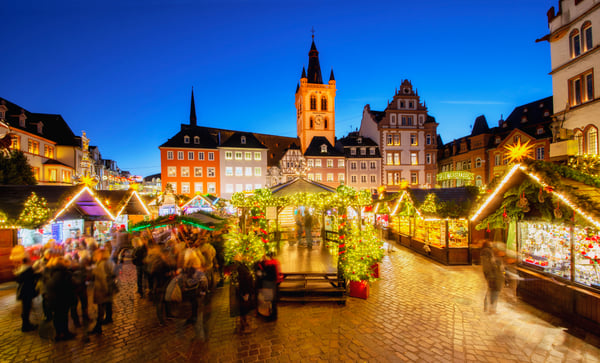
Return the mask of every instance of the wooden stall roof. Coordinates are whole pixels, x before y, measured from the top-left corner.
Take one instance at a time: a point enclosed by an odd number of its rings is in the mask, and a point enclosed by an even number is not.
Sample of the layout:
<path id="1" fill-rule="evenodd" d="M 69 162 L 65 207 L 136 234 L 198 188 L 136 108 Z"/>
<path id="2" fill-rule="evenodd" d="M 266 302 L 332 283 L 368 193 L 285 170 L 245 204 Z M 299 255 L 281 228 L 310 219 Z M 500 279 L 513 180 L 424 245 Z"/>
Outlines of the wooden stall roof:
<path id="1" fill-rule="evenodd" d="M 283 183 L 272 187 L 271 189 L 274 196 L 285 196 L 298 193 L 319 193 L 324 192 L 331 193 L 335 192 L 335 189 L 323 184 L 312 181 L 300 177 L 292 180 L 286 183 Z"/>

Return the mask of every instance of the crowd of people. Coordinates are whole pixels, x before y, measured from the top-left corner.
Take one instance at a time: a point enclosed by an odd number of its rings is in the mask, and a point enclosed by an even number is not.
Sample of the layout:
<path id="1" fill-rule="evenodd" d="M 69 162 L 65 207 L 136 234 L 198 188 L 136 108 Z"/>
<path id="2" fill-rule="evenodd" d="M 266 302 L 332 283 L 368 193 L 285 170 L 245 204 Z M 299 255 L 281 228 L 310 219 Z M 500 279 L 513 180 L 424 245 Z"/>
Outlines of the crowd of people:
<path id="1" fill-rule="evenodd" d="M 137 280 L 137 293 L 140 298 L 147 298 L 155 305 L 158 324 L 165 324 L 165 319 L 172 317 L 170 303 L 166 301 L 165 292 L 171 280 L 176 279 L 182 294 L 182 301 L 191 304 L 191 312 L 185 324 L 196 324 L 198 315 L 209 302 L 211 291 L 222 283 L 224 262 L 223 253 L 223 243 L 220 232 L 182 225 L 173 228 L 164 228 L 138 233 L 129 233 L 122 227 L 114 230 L 112 239 L 100 245 L 91 236 L 68 239 L 63 244 L 51 240 L 39 250 L 39 256 L 32 256 L 21 246 L 14 247 L 10 258 L 16 266 L 15 274 L 18 285 L 17 296 L 22 306 L 22 332 L 38 330 L 42 336 L 60 341 L 73 339 L 77 336 L 69 329 L 69 316 L 74 327 L 86 327 L 92 323 L 88 296 L 97 307 L 95 326 L 84 334 L 102 334 L 102 326 L 113 323 L 113 300 L 119 289 L 118 276 L 126 255 L 131 256 L 131 262 L 136 266 Z M 39 294 L 42 299 L 43 318 L 39 327 L 30 320 L 33 301 Z"/>

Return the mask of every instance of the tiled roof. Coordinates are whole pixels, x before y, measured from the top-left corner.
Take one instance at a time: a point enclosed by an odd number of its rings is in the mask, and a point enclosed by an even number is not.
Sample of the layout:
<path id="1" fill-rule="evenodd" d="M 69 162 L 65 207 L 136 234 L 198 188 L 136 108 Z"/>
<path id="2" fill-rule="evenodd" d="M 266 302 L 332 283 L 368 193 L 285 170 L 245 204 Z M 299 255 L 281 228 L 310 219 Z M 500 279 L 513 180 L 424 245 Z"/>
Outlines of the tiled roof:
<path id="1" fill-rule="evenodd" d="M 336 148 L 344 151 L 345 157 L 350 158 L 380 158 L 381 156 L 379 148 L 376 142 L 369 138 L 363 136 L 359 136 L 355 133 L 351 133 L 346 137 L 337 140 L 336 144 Z M 369 149 L 365 155 L 361 155 L 358 149 L 355 154 L 351 154 L 351 148 L 359 148 L 362 147 L 370 148 L 375 147 L 375 154 L 371 154 Z M 361 141 L 359 144 L 359 138 Z"/>
<path id="2" fill-rule="evenodd" d="M 317 136 L 312 139 L 303 156 L 310 156 L 314 157 L 321 156 L 344 156 L 344 153 L 338 150 L 332 146 L 329 142 L 326 137 Z M 325 153 L 321 152 L 321 147 L 324 143 L 327 147 L 327 152 Z"/>
<path id="3" fill-rule="evenodd" d="M 221 143 L 220 147 L 250 148 L 261 148 L 263 149 L 268 148 L 260 142 L 253 133 L 247 132 L 242 132 L 239 131 L 235 132 L 223 142 Z"/>
<path id="4" fill-rule="evenodd" d="M 481 115 L 476 118 L 471 134 L 471 136 L 475 136 L 477 135 L 489 133 L 490 131 L 487 121 L 484 115 Z"/>

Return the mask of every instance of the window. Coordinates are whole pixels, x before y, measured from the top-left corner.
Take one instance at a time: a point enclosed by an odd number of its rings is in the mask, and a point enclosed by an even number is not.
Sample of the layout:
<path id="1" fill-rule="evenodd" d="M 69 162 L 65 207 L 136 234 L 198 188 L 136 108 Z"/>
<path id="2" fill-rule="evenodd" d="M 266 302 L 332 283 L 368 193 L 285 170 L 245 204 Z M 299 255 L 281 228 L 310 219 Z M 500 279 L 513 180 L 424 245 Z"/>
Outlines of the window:
<path id="1" fill-rule="evenodd" d="M 326 117 L 324 120 L 324 129 L 328 129 L 328 120 Z"/>
<path id="2" fill-rule="evenodd" d="M 338 168 L 343 168 L 345 166 L 345 162 L 344 159 L 338 159 Z"/>
<path id="3" fill-rule="evenodd" d="M 36 180 L 39 181 L 40 179 L 40 168 L 36 167 L 33 167 L 31 168 L 33 173 Z"/>
<path id="4" fill-rule="evenodd" d="M 574 58 L 580 55 L 581 51 L 580 44 L 580 36 L 579 31 L 575 29 L 571 32 L 570 37 L 570 46 L 571 58 Z"/>
<path id="5" fill-rule="evenodd" d="M 587 132 L 587 154 L 591 154 L 594 155 L 598 154 L 598 133 L 596 128 L 595 127 L 591 127 Z"/>
<path id="6" fill-rule="evenodd" d="M 367 163 L 366 161 L 362 161 L 361 160 L 360 165 L 361 170 L 366 170 L 367 168 Z"/>
<path id="7" fill-rule="evenodd" d="M 49 171 L 49 175 L 48 180 L 51 182 L 56 182 L 57 180 L 57 170 L 55 169 L 50 169 Z"/>
<path id="8" fill-rule="evenodd" d="M 185 182 L 181 184 L 181 193 L 185 194 L 189 194 L 190 192 L 190 184 L 189 182 Z"/>
<path id="9" fill-rule="evenodd" d="M 417 134 L 410 134 L 410 142 L 411 146 L 416 146 L 418 145 L 418 141 Z"/>
<path id="10" fill-rule="evenodd" d="M 402 126 L 412 126 L 413 124 L 413 116 L 402 116 Z"/>
<path id="11" fill-rule="evenodd" d="M 45 145 L 44 148 L 44 156 L 48 158 L 53 158 L 54 156 L 54 148 L 51 146 Z"/>
<path id="12" fill-rule="evenodd" d="M 392 135 L 387 135 L 387 145 L 393 145 L 393 139 Z"/>
<path id="13" fill-rule="evenodd" d="M 262 175 L 262 171 L 261 167 L 255 167 L 254 170 L 254 175 L 256 176 L 260 176 Z"/>
<path id="14" fill-rule="evenodd" d="M 327 109 L 327 99 L 326 97 L 322 97 L 321 100 L 321 109 L 322 111 L 326 111 Z"/>
<path id="15" fill-rule="evenodd" d="M 245 187 L 245 191 L 248 192 L 252 191 L 252 184 L 246 184 Z"/>
<path id="16" fill-rule="evenodd" d="M 322 175 L 320 173 L 316 173 L 315 176 L 315 181 L 320 182 L 322 181 Z"/>
<path id="17" fill-rule="evenodd" d="M 375 153 L 376 149 L 373 147 L 369 149 L 369 154 L 371 155 L 375 155 Z"/>
<path id="18" fill-rule="evenodd" d="M 351 175 L 351 183 L 356 184 L 357 182 L 357 175 Z"/>
<path id="19" fill-rule="evenodd" d="M 391 114 L 390 120 L 390 124 L 392 125 L 396 125 L 396 114 Z"/>
<path id="20" fill-rule="evenodd" d="M 241 143 L 242 144 L 246 144 L 246 138 L 245 136 L 241 136 L 241 141 L 240 139 Z"/>
<path id="21" fill-rule="evenodd" d="M 355 162 L 351 162 L 350 167 L 351 170 L 356 170 L 357 168 L 357 163 Z"/>
<path id="22" fill-rule="evenodd" d="M 215 177 L 215 168 L 213 167 L 208 167 L 207 170 L 207 177 Z"/>
<path id="23" fill-rule="evenodd" d="M 356 155 L 356 148 L 350 148 L 350 154 L 352 155 Z"/>
<path id="24" fill-rule="evenodd" d="M 307 166 L 312 168 L 313 166 L 314 168 L 314 159 L 308 159 L 307 162 Z"/>
<path id="25" fill-rule="evenodd" d="M 482 162 L 481 158 L 477 157 L 479 158 L 476 158 L 475 164 L 475 168 L 480 168 L 482 164 Z"/>
<path id="26" fill-rule="evenodd" d="M 321 153 L 327 153 L 327 145 L 323 144 L 322 146 L 321 144 Z"/>
<path id="27" fill-rule="evenodd" d="M 401 144 L 400 139 L 400 135 L 398 134 L 394 134 L 393 137 L 394 141 L 394 145 L 399 145 Z"/>
<path id="28" fill-rule="evenodd" d="M 203 161 L 204 159 L 204 152 L 198 152 L 198 160 Z"/>
<path id="29" fill-rule="evenodd" d="M 236 151 L 235 154 L 235 160 L 242 160 L 243 153 L 240 151 Z"/>
<path id="30" fill-rule="evenodd" d="M 235 167 L 235 175 L 238 176 L 243 176 L 243 167 Z"/>
<path id="31" fill-rule="evenodd" d="M 181 177 L 189 177 L 189 167 L 187 166 L 182 166 L 181 169 Z"/>
<path id="32" fill-rule="evenodd" d="M 412 109 L 414 108 L 414 102 L 413 101 L 409 101 L 409 108 Z"/>
<path id="33" fill-rule="evenodd" d="M 374 174 L 370 175 L 370 183 L 375 184 L 377 183 L 377 179 L 376 175 L 372 175 Z"/>
<path id="34" fill-rule="evenodd" d="M 234 185 L 232 184 L 226 184 L 226 189 L 225 187 L 226 193 L 233 193 L 234 191 Z"/>
<path id="35" fill-rule="evenodd" d="M 254 160 L 261 160 L 261 152 L 254 152 Z"/>
<path id="36" fill-rule="evenodd" d="M 194 136 L 194 144 L 200 144 L 200 140 L 199 136 Z"/>
<path id="37" fill-rule="evenodd" d="M 242 192 L 243 190 L 243 184 L 236 184 L 235 187 L 235 191 L 238 192 Z"/>
<path id="38" fill-rule="evenodd" d="M 431 140 L 432 142 L 431 136 L 432 135 L 428 134 L 426 136 L 426 145 L 430 145 L 432 144 Z"/>
<path id="39" fill-rule="evenodd" d="M 426 153 L 426 164 L 431 164 L 431 155 L 430 153 Z"/>
<path id="40" fill-rule="evenodd" d="M 427 172 L 426 179 L 427 184 L 431 184 L 431 178 L 432 180 L 431 176 L 431 175 L 432 174 L 428 173 Z"/>
<path id="41" fill-rule="evenodd" d="M 209 161 L 213 161 L 214 159 L 214 152 L 209 152 L 208 155 L 208 159 Z"/>
<path id="42" fill-rule="evenodd" d="M 399 108 L 405 108 L 405 102 L 401 100 L 400 102 L 399 100 Z"/>
<path id="43" fill-rule="evenodd" d="M 544 147 L 540 147 L 536 148 L 536 159 L 539 160 L 544 160 Z"/>
<path id="44" fill-rule="evenodd" d="M 538 135 L 542 135 L 544 132 L 544 128 L 542 127 L 538 127 L 536 130 L 536 134 Z"/>
<path id="45" fill-rule="evenodd" d="M 371 161 L 370 164 L 370 169 L 376 169 L 376 163 L 375 161 Z"/>
<path id="46" fill-rule="evenodd" d="M 171 189 L 176 195 L 177 191 L 177 183 L 175 182 L 168 182 L 170 183 L 166 183 L 169 184 L 171 187 Z"/>
<path id="47" fill-rule="evenodd" d="M 366 182 L 367 184 L 367 175 L 361 175 L 361 183 L 365 184 Z"/>
<path id="48" fill-rule="evenodd" d="M 71 181 L 71 173 L 69 171 L 63 170 L 62 173 L 62 178 L 63 182 L 70 183 Z"/>
<path id="49" fill-rule="evenodd" d="M 19 150 L 20 148 L 20 137 L 17 135 L 12 135 L 11 138 L 11 144 L 10 148 L 15 150 Z"/>
<path id="50" fill-rule="evenodd" d="M 310 97 L 310 109 L 312 110 L 316 110 L 317 106 L 316 108 L 316 96 L 312 95 Z"/>
<path id="51" fill-rule="evenodd" d="M 203 175 L 203 168 L 201 167 L 194 167 L 194 177 L 202 177 Z"/>
<path id="52" fill-rule="evenodd" d="M 594 99 L 594 90 L 593 77 L 593 73 L 591 70 L 581 74 L 569 80 L 569 101 L 571 106 L 579 105 L 584 102 L 590 101 Z"/>
<path id="53" fill-rule="evenodd" d="M 333 160 L 331 159 L 327 159 L 327 168 L 333 168 L 334 164 Z"/>
<path id="54" fill-rule="evenodd" d="M 315 159 L 315 167 L 322 167 L 321 159 Z"/>
<path id="55" fill-rule="evenodd" d="M 588 51 L 592 49 L 593 48 L 592 31 L 591 23 L 589 22 L 585 22 L 582 28 L 583 41 L 583 45 L 584 51 Z"/>
<path id="56" fill-rule="evenodd" d="M 178 176 L 176 174 L 176 167 L 174 166 L 169 166 L 167 172 L 168 170 L 168 177 L 174 177 Z"/>
<path id="57" fill-rule="evenodd" d="M 400 153 L 394 153 L 394 164 L 396 165 L 400 165 Z"/>
<path id="58" fill-rule="evenodd" d="M 178 151 L 178 160 L 184 160 L 184 152 L 182 151 Z"/>
<path id="59" fill-rule="evenodd" d="M 411 165 L 418 165 L 418 156 L 416 152 L 411 152 Z"/>
<path id="60" fill-rule="evenodd" d="M 495 144 L 499 144 L 501 142 L 501 138 L 500 137 L 496 137 L 495 140 Z M 503 124 L 504 126 L 504 123 Z"/>
<path id="61" fill-rule="evenodd" d="M 416 172 L 411 172 L 411 184 L 418 184 L 418 173 Z"/>
<path id="62" fill-rule="evenodd" d="M 339 173 L 338 176 L 338 182 L 343 183 L 345 180 L 345 175 L 343 173 Z"/>
<path id="63" fill-rule="evenodd" d="M 308 180 L 314 181 L 314 175 L 313 173 L 309 173 L 308 176 Z"/>
<path id="64" fill-rule="evenodd" d="M 252 176 L 252 167 L 245 167 L 245 176 Z"/>
<path id="65" fill-rule="evenodd" d="M 225 168 L 225 176 L 233 176 L 233 167 L 229 166 Z"/>
<path id="66" fill-rule="evenodd" d="M 314 123 L 312 116 L 309 121 L 309 128 L 312 129 L 313 129 L 314 125 L 313 127 Z"/>
<path id="67" fill-rule="evenodd" d="M 217 193 L 216 192 L 216 183 L 212 182 L 211 183 L 207 183 L 207 192 L 213 194 Z"/>
<path id="68" fill-rule="evenodd" d="M 28 142 L 28 152 L 32 154 L 39 154 L 39 142 L 31 139 L 29 139 Z"/>
<path id="69" fill-rule="evenodd" d="M 226 151 L 225 154 L 225 159 L 228 160 L 232 160 L 233 158 L 233 152 L 231 151 Z"/>
<path id="70" fill-rule="evenodd" d="M 262 187 L 262 185 L 260 184 L 255 184 L 255 187 L 253 188 L 257 189 L 261 189 Z"/>
<path id="71" fill-rule="evenodd" d="M 194 189 L 195 193 L 203 193 L 203 183 L 201 182 L 197 182 L 195 183 L 194 184 Z"/>
<path id="72" fill-rule="evenodd" d="M 245 160 L 252 160 L 252 152 L 245 152 Z"/>
<path id="73" fill-rule="evenodd" d="M 194 153 L 193 151 L 189 151 L 188 154 L 188 160 L 194 160 Z"/>
<path id="74" fill-rule="evenodd" d="M 393 154 L 388 152 L 386 156 L 387 160 L 386 164 L 389 165 L 393 165 Z"/>
<path id="75" fill-rule="evenodd" d="M 332 173 L 327 173 L 327 182 L 333 182 L 334 180 L 334 174 Z"/>
<path id="76" fill-rule="evenodd" d="M 482 178 L 481 176 L 477 176 L 476 178 L 475 185 L 479 187 L 481 187 L 483 185 Z"/>
<path id="77" fill-rule="evenodd" d="M 190 142 L 190 137 L 186 135 L 184 137 L 184 142 L 185 144 L 189 144 Z"/>

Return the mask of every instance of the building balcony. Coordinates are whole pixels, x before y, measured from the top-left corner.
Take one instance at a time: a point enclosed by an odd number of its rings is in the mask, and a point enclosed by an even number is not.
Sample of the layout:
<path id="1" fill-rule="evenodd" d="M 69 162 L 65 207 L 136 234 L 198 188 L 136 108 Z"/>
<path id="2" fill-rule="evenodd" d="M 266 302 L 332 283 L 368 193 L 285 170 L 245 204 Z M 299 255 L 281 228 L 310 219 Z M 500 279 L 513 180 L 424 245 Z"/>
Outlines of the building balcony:
<path id="1" fill-rule="evenodd" d="M 550 144 L 550 151 L 549 155 L 550 159 L 555 159 L 559 158 L 563 159 L 569 156 L 573 155 L 577 155 L 579 150 L 578 148 L 578 144 L 576 140 L 565 140 Z"/>

